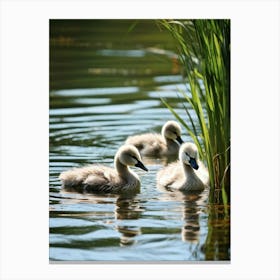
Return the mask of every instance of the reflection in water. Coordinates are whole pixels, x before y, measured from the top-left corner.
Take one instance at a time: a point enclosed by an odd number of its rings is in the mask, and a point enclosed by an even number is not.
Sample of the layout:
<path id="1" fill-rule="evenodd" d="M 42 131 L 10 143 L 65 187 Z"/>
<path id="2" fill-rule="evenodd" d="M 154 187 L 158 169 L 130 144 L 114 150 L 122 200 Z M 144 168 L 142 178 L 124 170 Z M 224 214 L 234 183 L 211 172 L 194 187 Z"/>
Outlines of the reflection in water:
<path id="1" fill-rule="evenodd" d="M 182 241 L 186 242 L 195 243 L 199 243 L 200 231 L 200 215 L 202 212 L 202 208 L 204 208 L 206 204 L 208 196 L 208 188 L 201 192 L 197 192 L 185 193 L 178 191 L 169 191 L 164 188 L 158 187 L 164 193 L 163 200 L 180 201 L 182 204 L 181 213 L 182 211 L 182 219 L 184 223 L 181 230 Z"/>
<path id="2" fill-rule="evenodd" d="M 135 236 L 142 234 L 140 228 L 131 228 L 127 226 L 117 226 L 117 228 L 116 229 L 122 234 L 120 238 L 120 246 L 124 246 L 131 245 L 135 244 Z"/>
<path id="3" fill-rule="evenodd" d="M 141 213 L 145 210 L 140 207 L 139 200 L 136 199 L 135 196 L 120 196 L 116 201 L 115 215 L 116 219 L 121 220 L 133 219 L 137 219 L 141 217 Z"/>
<path id="4" fill-rule="evenodd" d="M 115 215 L 116 220 L 136 220 L 140 218 L 142 213 L 145 210 L 140 207 L 140 204 L 139 199 L 136 199 L 135 196 L 120 196 L 117 200 L 116 202 Z M 127 245 L 131 245 L 135 243 L 135 241 L 134 237 L 142 233 L 140 227 L 138 227 L 132 226 L 132 227 L 124 225 L 118 224 L 116 228 L 121 234 L 120 241 L 120 245 L 122 246 Z"/>
<path id="5" fill-rule="evenodd" d="M 184 199 L 183 218 L 185 224 L 182 229 L 182 240 L 184 241 L 188 241 L 193 243 L 197 243 L 199 240 L 200 231 L 199 216 L 201 212 L 200 205 L 206 201 L 207 199 L 207 189 L 206 191 L 198 193 L 192 193 L 184 195 Z"/>
<path id="6" fill-rule="evenodd" d="M 209 206 L 209 210 L 208 227 L 209 228 L 206 242 L 204 247 L 202 245 L 202 252 L 205 253 L 205 260 L 230 260 L 230 218 L 229 214 L 230 210 L 229 206 L 219 205 L 215 204 Z"/>

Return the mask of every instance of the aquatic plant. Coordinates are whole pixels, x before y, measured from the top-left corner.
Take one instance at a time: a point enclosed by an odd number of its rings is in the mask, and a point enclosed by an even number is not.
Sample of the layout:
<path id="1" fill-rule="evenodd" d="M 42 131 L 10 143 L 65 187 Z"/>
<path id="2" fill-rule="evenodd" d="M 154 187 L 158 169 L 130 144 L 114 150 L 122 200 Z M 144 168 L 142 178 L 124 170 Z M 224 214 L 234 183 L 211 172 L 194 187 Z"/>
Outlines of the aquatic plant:
<path id="1" fill-rule="evenodd" d="M 180 60 L 190 88 L 188 92 L 180 91 L 183 101 L 189 104 L 184 106 L 187 116 L 179 116 L 176 112 L 167 102 L 166 100 L 162 99 L 163 102 L 186 129 L 197 146 L 201 157 L 207 162 L 210 178 L 210 194 L 209 199 L 210 203 L 220 203 L 227 205 L 230 199 L 230 20 L 198 19 L 194 20 L 162 20 L 158 21 L 159 25 L 170 31 L 175 40 Z M 198 128 L 194 123 L 198 120 Z M 189 121 L 184 120 L 187 117 Z"/>

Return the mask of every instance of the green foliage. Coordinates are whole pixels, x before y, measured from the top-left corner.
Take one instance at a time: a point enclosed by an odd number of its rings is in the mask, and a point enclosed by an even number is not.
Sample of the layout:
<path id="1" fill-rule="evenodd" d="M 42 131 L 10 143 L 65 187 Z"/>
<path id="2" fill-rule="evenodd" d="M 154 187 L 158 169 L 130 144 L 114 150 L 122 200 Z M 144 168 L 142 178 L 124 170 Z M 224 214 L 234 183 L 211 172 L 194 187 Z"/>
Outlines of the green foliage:
<path id="1" fill-rule="evenodd" d="M 185 108 L 187 116 L 190 122 L 191 127 L 175 112 L 173 108 L 163 100 L 164 103 L 187 130 L 195 143 L 198 147 L 200 155 L 207 163 L 209 171 L 211 188 L 210 195 L 210 202 L 227 204 L 230 198 L 230 20 L 202 20 L 198 20 L 174 21 L 161 20 L 159 23 L 170 31 L 175 40 L 180 58 L 190 87 L 191 97 L 187 96 L 186 92 L 181 92 L 183 97 L 191 106 L 195 113 L 195 116 L 191 115 L 188 109 Z M 201 133 L 199 136 L 197 130 L 194 124 L 194 118 L 197 118 Z"/>

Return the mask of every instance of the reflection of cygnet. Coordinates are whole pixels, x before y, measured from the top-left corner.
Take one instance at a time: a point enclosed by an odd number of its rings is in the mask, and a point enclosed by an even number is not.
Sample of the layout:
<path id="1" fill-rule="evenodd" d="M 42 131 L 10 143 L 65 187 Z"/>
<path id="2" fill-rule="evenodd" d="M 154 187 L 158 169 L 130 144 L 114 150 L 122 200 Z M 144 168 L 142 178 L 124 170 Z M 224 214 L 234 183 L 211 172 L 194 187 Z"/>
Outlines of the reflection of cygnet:
<path id="1" fill-rule="evenodd" d="M 120 246 L 133 245 L 136 241 L 136 236 L 141 234 L 141 228 L 137 226 L 133 225 L 126 225 L 125 220 L 138 220 L 141 216 L 144 210 L 140 207 L 139 200 L 135 194 L 132 196 L 125 194 L 119 196 L 116 201 L 115 215 L 115 219 L 119 221 L 116 224 L 116 229 L 120 234 Z"/>
<path id="2" fill-rule="evenodd" d="M 141 232 L 140 228 L 136 227 L 120 226 L 119 224 L 116 228 L 119 233 L 121 234 L 120 239 L 120 246 L 124 246 L 131 245 L 135 243 L 136 243 L 136 241 L 135 237 L 141 234 Z"/>
<path id="3" fill-rule="evenodd" d="M 183 219 L 185 223 L 183 227 L 182 228 L 182 240 L 191 243 L 197 243 L 199 238 L 200 231 L 199 218 L 200 214 L 200 210 L 198 204 L 203 204 L 202 200 L 203 200 L 204 197 L 203 192 L 198 193 L 190 193 L 186 194 L 184 201 L 183 214 Z"/>
<path id="4" fill-rule="evenodd" d="M 179 150 L 179 144 L 182 144 L 183 142 L 181 138 L 181 129 L 178 123 L 174 121 L 168 121 L 162 128 L 161 134 L 151 133 L 142 134 L 128 137 L 125 144 L 131 144 L 135 146 L 139 151 L 141 155 L 154 156 L 177 155 Z"/>
<path id="5" fill-rule="evenodd" d="M 116 169 L 101 165 L 91 165 L 79 168 L 75 168 L 71 170 L 61 173 L 59 177 L 62 182 L 63 187 L 67 190 L 73 191 L 99 193 L 117 193 L 136 192 L 140 190 L 140 181 L 138 176 L 134 172 L 130 170 L 128 166 L 135 166 L 147 171 L 148 170 L 141 161 L 140 155 L 137 149 L 131 145 L 122 145 L 119 149 L 115 156 L 114 163 Z"/>
<path id="6" fill-rule="evenodd" d="M 169 164 L 168 166 L 158 172 L 157 177 L 157 183 L 158 187 L 162 187 L 173 190 L 188 191 L 202 191 L 209 183 L 209 177 L 208 172 L 206 168 L 201 161 L 198 160 L 198 151 L 196 146 L 192 143 L 184 143 L 181 147 L 179 153 L 179 159 L 177 162 Z"/>

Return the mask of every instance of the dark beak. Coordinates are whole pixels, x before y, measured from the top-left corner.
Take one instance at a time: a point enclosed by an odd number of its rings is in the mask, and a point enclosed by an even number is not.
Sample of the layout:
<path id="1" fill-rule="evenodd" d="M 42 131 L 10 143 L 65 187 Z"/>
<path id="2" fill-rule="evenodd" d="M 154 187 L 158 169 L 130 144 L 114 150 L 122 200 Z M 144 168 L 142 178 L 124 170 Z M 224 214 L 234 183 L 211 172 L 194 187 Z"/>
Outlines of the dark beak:
<path id="1" fill-rule="evenodd" d="M 136 165 L 135 163 L 135 167 L 138 167 L 146 171 L 148 171 L 148 170 L 141 161 L 138 161 Z"/>
<path id="2" fill-rule="evenodd" d="M 192 168 L 196 170 L 199 168 L 199 167 L 195 159 L 194 158 L 190 158 L 190 161 L 189 162 Z"/>
<path id="3" fill-rule="evenodd" d="M 176 141 L 180 144 L 184 143 L 181 137 L 179 136 L 177 136 Z"/>

